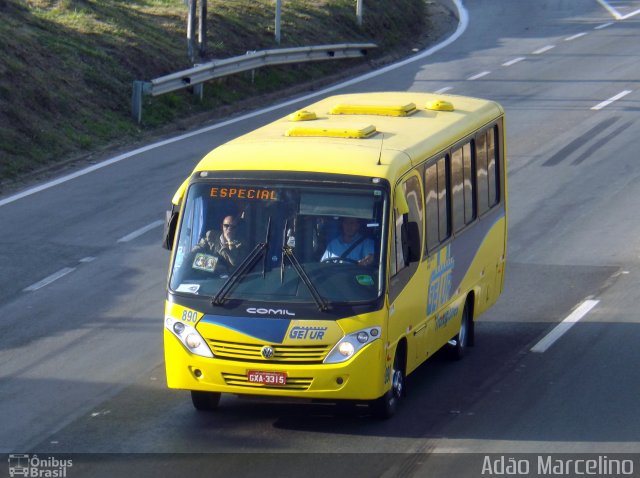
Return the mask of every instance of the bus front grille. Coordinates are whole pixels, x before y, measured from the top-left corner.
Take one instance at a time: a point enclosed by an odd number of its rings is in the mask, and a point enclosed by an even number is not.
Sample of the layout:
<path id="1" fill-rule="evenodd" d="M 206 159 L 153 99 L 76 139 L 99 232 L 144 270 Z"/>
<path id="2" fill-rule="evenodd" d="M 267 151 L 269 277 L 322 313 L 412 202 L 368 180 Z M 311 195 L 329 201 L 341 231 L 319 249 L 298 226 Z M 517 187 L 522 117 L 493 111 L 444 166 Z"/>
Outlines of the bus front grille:
<path id="1" fill-rule="evenodd" d="M 260 345 L 223 341 L 211 339 L 206 339 L 215 357 L 219 359 L 246 361 L 258 361 L 268 363 L 315 364 L 321 363 L 331 349 L 332 345 L 314 345 L 308 346 L 286 345 L 270 345 L 274 352 L 272 357 L 268 359 L 264 358 L 261 352 L 264 344 Z"/>
<path id="2" fill-rule="evenodd" d="M 302 377 L 304 378 L 296 377 L 297 378 L 287 377 L 286 384 L 280 386 L 257 383 L 253 383 L 249 381 L 246 375 L 226 373 L 222 372 L 222 376 L 226 384 L 232 386 L 244 387 L 254 389 L 290 390 L 298 390 L 303 391 L 309 388 L 314 378 Z"/>

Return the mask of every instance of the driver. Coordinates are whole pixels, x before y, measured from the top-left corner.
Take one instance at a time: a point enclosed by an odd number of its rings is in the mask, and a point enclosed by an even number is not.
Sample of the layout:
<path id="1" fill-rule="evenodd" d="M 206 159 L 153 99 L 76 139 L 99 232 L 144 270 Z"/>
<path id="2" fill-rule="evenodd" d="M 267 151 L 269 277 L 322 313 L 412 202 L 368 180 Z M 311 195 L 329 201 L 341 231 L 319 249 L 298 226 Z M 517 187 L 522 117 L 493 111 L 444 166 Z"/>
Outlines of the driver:
<path id="1" fill-rule="evenodd" d="M 341 235 L 330 241 L 320 261 L 328 261 L 334 258 L 338 263 L 341 259 L 345 259 L 349 262 L 354 262 L 363 266 L 372 264 L 374 259 L 374 241 L 370 238 L 366 237 L 360 233 L 360 222 L 357 218 L 347 217 L 341 218 Z"/>
<path id="2" fill-rule="evenodd" d="M 227 216 L 223 219 L 222 226 L 222 233 L 217 236 L 215 232 L 211 230 L 207 231 L 204 238 L 202 238 L 194 248 L 192 252 L 210 252 L 221 258 L 228 267 L 234 267 L 242 260 L 245 255 L 245 248 L 244 243 L 240 238 L 238 232 L 239 220 L 233 216 Z"/>

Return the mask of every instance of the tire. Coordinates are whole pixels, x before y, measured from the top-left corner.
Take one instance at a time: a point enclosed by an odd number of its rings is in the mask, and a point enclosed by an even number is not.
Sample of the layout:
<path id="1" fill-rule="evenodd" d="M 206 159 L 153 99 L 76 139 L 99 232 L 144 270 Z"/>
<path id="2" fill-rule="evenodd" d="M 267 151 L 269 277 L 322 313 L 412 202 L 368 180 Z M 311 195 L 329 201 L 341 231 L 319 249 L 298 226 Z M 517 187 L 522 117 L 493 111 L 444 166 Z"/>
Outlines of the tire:
<path id="1" fill-rule="evenodd" d="M 375 400 L 370 404 L 372 413 L 375 418 L 382 419 L 389 419 L 396 413 L 402 398 L 406 395 L 405 382 L 405 376 L 403 362 L 397 349 L 394 359 L 393 366 L 391 373 L 391 388 L 381 397 Z"/>
<path id="2" fill-rule="evenodd" d="M 468 305 L 465 304 L 461 321 L 460 329 L 457 335 L 454 337 L 455 345 L 452 346 L 451 351 L 452 358 L 455 360 L 460 360 L 464 357 L 466 349 L 470 346 L 472 342 L 473 326 Z"/>
<path id="3" fill-rule="evenodd" d="M 191 396 L 193 405 L 197 411 L 212 411 L 217 409 L 218 407 L 221 396 L 221 393 L 213 392 L 191 391 Z"/>

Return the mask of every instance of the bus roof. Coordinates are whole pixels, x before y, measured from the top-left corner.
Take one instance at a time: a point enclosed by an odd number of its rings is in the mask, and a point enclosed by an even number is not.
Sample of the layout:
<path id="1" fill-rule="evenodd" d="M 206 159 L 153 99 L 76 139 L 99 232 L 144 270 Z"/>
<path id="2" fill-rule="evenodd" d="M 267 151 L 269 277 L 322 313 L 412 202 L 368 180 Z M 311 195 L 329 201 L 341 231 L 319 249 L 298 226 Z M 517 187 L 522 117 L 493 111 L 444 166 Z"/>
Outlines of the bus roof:
<path id="1" fill-rule="evenodd" d="M 493 101 L 460 96 L 411 92 L 385 92 L 353 94 L 328 97 L 301 110 L 237 138 L 213 150 L 203 158 L 194 171 L 228 170 L 239 171 L 288 171 L 329 173 L 387 178 L 392 182 L 414 165 L 440 153 L 455 142 L 503 115 L 502 107 Z"/>

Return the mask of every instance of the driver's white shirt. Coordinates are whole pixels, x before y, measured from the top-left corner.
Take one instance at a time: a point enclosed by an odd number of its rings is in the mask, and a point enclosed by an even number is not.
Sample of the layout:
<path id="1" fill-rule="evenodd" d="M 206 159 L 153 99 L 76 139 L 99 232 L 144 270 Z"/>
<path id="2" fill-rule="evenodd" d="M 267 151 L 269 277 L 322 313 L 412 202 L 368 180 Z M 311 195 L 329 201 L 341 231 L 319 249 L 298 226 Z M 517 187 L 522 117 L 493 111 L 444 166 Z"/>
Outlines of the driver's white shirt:
<path id="1" fill-rule="evenodd" d="M 357 233 L 349 243 L 342 242 L 342 235 L 330 241 L 321 259 L 338 258 L 355 242 L 359 240 L 363 236 Z M 374 255 L 374 241 L 370 238 L 366 238 L 350 251 L 346 258 L 351 260 L 358 261 L 369 255 Z"/>

